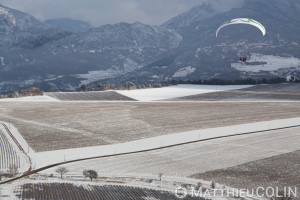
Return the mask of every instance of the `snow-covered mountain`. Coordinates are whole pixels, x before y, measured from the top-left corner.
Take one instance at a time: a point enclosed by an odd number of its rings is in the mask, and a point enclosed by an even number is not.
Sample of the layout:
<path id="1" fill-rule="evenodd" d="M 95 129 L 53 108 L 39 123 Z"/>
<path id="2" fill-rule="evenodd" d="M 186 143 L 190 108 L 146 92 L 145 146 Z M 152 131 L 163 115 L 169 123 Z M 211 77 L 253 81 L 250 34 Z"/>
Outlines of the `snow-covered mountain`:
<path id="1" fill-rule="evenodd" d="M 214 0 L 212 1 L 207 1 L 197 6 L 192 8 L 186 12 L 179 15 L 169 20 L 162 25 L 163 26 L 173 29 L 173 30 L 184 31 L 184 28 L 187 27 L 193 23 L 196 22 L 202 21 L 210 18 L 214 16 L 219 13 L 225 12 L 230 10 L 233 8 L 237 8 L 241 7 L 244 3 L 244 0 L 231 0 L 230 4 L 228 1 L 220 0 Z"/>
<path id="2" fill-rule="evenodd" d="M 163 54 L 178 46 L 182 38 L 177 32 L 168 29 L 164 27 L 158 27 L 146 25 L 139 23 L 129 24 L 125 23 L 121 23 L 113 25 L 107 25 L 84 32 L 72 32 L 60 30 L 44 24 L 31 16 L 15 10 L 6 8 L 16 17 L 16 29 L 11 29 L 11 33 L 5 32 L 0 39 L 0 87 L 4 92 L 34 85 L 41 87 L 44 89 L 53 88 L 64 90 L 70 90 L 78 87 L 83 83 L 87 83 L 104 79 L 117 77 L 144 67 L 151 63 Z"/>
<path id="3" fill-rule="evenodd" d="M 218 78 L 233 79 L 250 77 L 257 78 L 271 77 L 279 75 L 285 77 L 295 76 L 300 78 L 300 29 L 299 24 L 300 2 L 296 0 L 234 0 L 234 5 L 227 5 L 227 1 L 217 0 L 211 0 L 172 19 L 160 26 L 152 26 L 139 23 L 122 23 L 111 25 L 106 25 L 81 32 L 66 31 L 55 28 L 41 22 L 28 14 L 1 6 L 0 15 L 0 91 L 10 91 L 34 85 L 46 90 L 51 87 L 62 90 L 70 90 L 79 86 L 84 83 L 114 82 L 118 83 L 123 81 L 146 82 L 155 82 L 173 79 L 191 79 Z M 261 22 L 267 28 L 267 34 L 264 38 L 259 31 L 252 27 L 238 25 L 223 29 L 218 38 L 215 37 L 215 32 L 219 25 L 228 20 L 236 17 L 249 17 Z M 240 54 L 250 57 L 249 64 L 242 66 L 238 63 Z"/>
<path id="4" fill-rule="evenodd" d="M 245 0 L 235 8 L 225 11 L 216 10 L 223 5 L 217 6 L 211 3 L 206 3 L 201 6 L 196 7 L 170 20 L 162 25 L 177 31 L 181 34 L 183 39 L 180 46 L 161 59 L 154 62 L 131 76 L 124 77 L 125 80 L 132 79 L 138 80 L 135 77 L 144 77 L 138 79 L 158 81 L 177 77 L 178 71 L 184 71 L 187 69 L 194 69 L 179 78 L 188 80 L 216 78 L 231 79 L 246 78 L 250 77 L 255 78 L 266 78 L 274 76 L 288 77 L 293 76 L 300 78 L 300 39 L 299 35 L 300 29 L 299 25 L 300 1 L 294 0 L 280 1 L 282 0 Z M 215 33 L 218 27 L 227 20 L 240 17 L 247 17 L 255 19 L 261 22 L 267 28 L 267 34 L 264 38 L 259 30 L 250 26 L 242 25 L 236 25 L 224 28 L 217 39 Z M 242 66 L 238 61 L 242 54 L 250 58 L 247 65 Z M 222 1 L 224 4 L 228 1 Z M 259 71 L 256 70 L 260 67 Z"/>
<path id="5" fill-rule="evenodd" d="M 5 33 L 10 32 L 16 25 L 16 20 L 13 14 L 7 9 L 3 7 L 0 7 L 0 23 L 1 21 L 0 28 L 0 32 Z"/>

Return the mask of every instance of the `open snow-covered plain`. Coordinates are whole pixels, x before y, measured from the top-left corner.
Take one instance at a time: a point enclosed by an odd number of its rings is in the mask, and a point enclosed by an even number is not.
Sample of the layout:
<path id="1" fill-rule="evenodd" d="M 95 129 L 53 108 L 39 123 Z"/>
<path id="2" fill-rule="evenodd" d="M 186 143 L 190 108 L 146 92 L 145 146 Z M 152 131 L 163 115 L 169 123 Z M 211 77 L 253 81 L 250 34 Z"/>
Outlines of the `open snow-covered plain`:
<path id="1" fill-rule="evenodd" d="M 36 166 L 39 168 L 51 165 L 57 163 L 61 163 L 67 161 L 71 161 L 88 158 L 85 156 L 89 154 L 89 158 L 95 158 L 101 156 L 108 156 L 120 154 L 125 154 L 164 148 L 169 147 L 176 145 L 181 145 L 201 140 L 202 141 L 223 137 L 227 137 L 236 135 L 240 135 L 258 132 L 268 131 L 292 127 L 300 126 L 300 118 L 294 118 L 290 119 L 276 120 L 264 122 L 260 122 L 223 127 L 206 129 L 197 130 L 166 135 L 128 142 L 119 144 L 98 146 L 93 147 L 77 148 L 62 150 L 42 152 L 35 154 L 36 162 Z"/>
<path id="2" fill-rule="evenodd" d="M 187 96 L 199 94 L 203 94 L 208 93 L 221 91 L 234 90 L 246 88 L 253 86 L 251 85 L 231 85 L 227 86 L 213 85 L 175 85 L 177 86 L 172 86 L 160 88 L 144 89 L 138 90 L 120 91 L 116 91 L 119 93 L 123 95 L 139 101 L 154 101 L 170 99 Z"/>
<path id="3" fill-rule="evenodd" d="M 47 95 L 42 95 L 44 96 L 33 96 L 18 98 L 8 98 L 0 99 L 0 103 L 3 102 L 53 102 L 60 101 Z"/>
<path id="4" fill-rule="evenodd" d="M 188 177 L 197 174 L 238 165 L 261 159 L 291 152 L 299 150 L 300 127 L 283 130 L 267 131 L 267 132 L 223 138 L 198 142 L 174 147 L 131 155 L 125 155 L 107 158 L 102 158 L 93 160 L 89 160 L 65 165 L 70 171 L 70 173 L 79 174 L 86 168 L 97 170 L 103 176 L 122 176 L 120 175 L 134 176 L 134 174 L 141 174 L 146 176 L 157 175 L 161 172 L 166 176 L 183 177 Z"/>
<path id="5" fill-rule="evenodd" d="M 80 158 L 88 158 L 105 154 L 105 147 L 115 153 L 121 153 L 120 149 L 134 150 L 138 145 L 126 146 L 126 143 L 141 140 L 154 141 L 155 137 L 160 138 L 162 142 L 158 145 L 149 142 L 149 148 L 166 144 L 173 145 L 172 141 L 179 140 L 184 141 L 189 137 L 195 140 L 206 139 L 203 135 L 194 133 L 208 131 L 205 136 L 217 137 L 223 136 L 225 132 L 232 136 L 241 130 L 248 131 L 259 129 L 264 132 L 203 141 L 128 155 L 114 156 L 107 158 L 100 158 L 72 163 L 65 165 L 70 170 L 69 177 L 82 177 L 83 169 L 95 169 L 102 177 L 136 177 L 140 179 L 155 179 L 161 172 L 165 179 L 174 180 L 186 179 L 191 176 L 209 181 L 213 179 L 210 172 L 222 170 L 222 174 L 228 175 L 228 180 L 223 183 L 237 188 L 242 187 L 229 178 L 239 176 L 229 170 L 239 165 L 246 165 L 251 170 L 247 164 L 278 156 L 284 160 L 286 154 L 294 154 L 299 148 L 300 136 L 298 127 L 279 130 L 265 131 L 269 128 L 299 125 L 300 105 L 299 98 L 299 88 L 297 84 L 281 84 L 279 85 L 263 85 L 251 87 L 205 86 L 187 86 L 181 85 L 174 87 L 130 91 L 126 91 L 122 94 L 109 91 L 105 93 L 81 93 L 77 96 L 73 93 L 60 93 L 60 95 L 48 95 L 41 97 L 29 97 L 24 100 L 7 100 L 0 102 L 0 119 L 10 126 L 12 132 L 31 158 L 33 169 L 48 165 Z M 55 167 L 40 173 L 48 175 L 55 173 Z M 258 101 L 253 98 L 263 94 L 269 96 Z M 292 174 L 292 170 L 285 166 L 288 174 Z M 129 100 L 118 100 L 122 95 Z M 293 169 L 297 171 L 297 164 L 293 164 Z M 226 102 L 229 93 L 232 98 Z M 254 179 L 250 175 L 246 181 Z M 284 183 L 294 183 L 284 179 Z M 290 97 L 281 99 L 277 96 Z M 119 144 L 122 149 L 114 147 Z M 254 166 L 265 166 L 260 163 Z M 167 138 L 174 136 L 174 140 Z M 273 181 L 270 177 L 266 181 Z M 284 166 L 279 163 L 277 167 Z M 300 178 L 296 174 L 295 179 Z"/>
<path id="6" fill-rule="evenodd" d="M 12 98 L 0 99 L 0 102 L 45 102 L 68 101 L 133 101 L 135 100 L 145 102 L 163 100 L 176 98 L 188 96 L 193 95 L 224 91 L 242 89 L 251 87 L 252 85 L 194 85 L 183 84 L 181 85 L 176 85 L 167 87 L 159 88 L 142 89 L 134 90 L 123 90 L 109 91 L 97 92 L 99 91 L 91 92 L 56 92 L 46 93 L 42 96 L 34 96 L 18 98 Z"/>

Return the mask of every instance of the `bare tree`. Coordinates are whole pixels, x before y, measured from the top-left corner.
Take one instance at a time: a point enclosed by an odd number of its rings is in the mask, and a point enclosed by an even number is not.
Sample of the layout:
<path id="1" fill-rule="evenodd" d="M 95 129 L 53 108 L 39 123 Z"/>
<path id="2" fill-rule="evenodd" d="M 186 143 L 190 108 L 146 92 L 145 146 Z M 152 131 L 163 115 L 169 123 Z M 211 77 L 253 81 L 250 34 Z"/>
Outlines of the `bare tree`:
<path id="1" fill-rule="evenodd" d="M 216 185 L 215 182 L 212 181 L 211 186 L 212 189 L 215 189 Z"/>
<path id="2" fill-rule="evenodd" d="M 160 182 L 162 179 L 162 175 L 164 174 L 160 172 L 158 176 L 159 176 Z"/>
<path id="3" fill-rule="evenodd" d="M 65 167 L 60 167 L 56 169 L 56 172 L 60 174 L 60 175 L 62 179 L 64 177 L 62 176 L 70 171 Z"/>
<path id="4" fill-rule="evenodd" d="M 92 170 L 84 170 L 83 172 L 83 176 L 86 178 L 90 178 L 91 181 L 94 179 L 98 178 L 98 175 L 96 171 Z"/>
<path id="5" fill-rule="evenodd" d="M 10 178 L 16 176 L 18 173 L 18 167 L 14 165 L 13 165 L 11 166 L 10 166 L 7 172 L 7 173 Z"/>
<path id="6" fill-rule="evenodd" d="M 102 84 L 98 84 L 98 88 L 100 91 L 104 91 L 104 86 Z"/>
<path id="7" fill-rule="evenodd" d="M 198 182 L 196 187 L 198 191 L 202 186 L 202 183 L 200 182 Z"/>
<path id="8" fill-rule="evenodd" d="M 84 85 L 80 85 L 82 86 L 80 87 L 82 91 L 84 91 L 85 92 L 87 88 L 87 85 L 86 84 L 82 84 Z"/>

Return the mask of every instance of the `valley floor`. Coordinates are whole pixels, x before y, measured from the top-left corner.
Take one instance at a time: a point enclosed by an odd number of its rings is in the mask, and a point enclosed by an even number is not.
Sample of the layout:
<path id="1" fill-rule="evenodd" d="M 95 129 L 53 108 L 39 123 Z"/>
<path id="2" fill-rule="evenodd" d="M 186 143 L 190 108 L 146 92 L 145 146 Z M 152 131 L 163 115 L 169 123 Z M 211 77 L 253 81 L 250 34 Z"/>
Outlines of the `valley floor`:
<path id="1" fill-rule="evenodd" d="M 15 126 L 27 142 L 36 152 L 114 144 L 175 133 L 258 122 L 299 117 L 300 113 L 300 90 L 297 84 L 282 84 L 278 85 L 263 85 L 231 91 L 214 92 L 165 101 L 144 102 L 134 101 L 121 101 L 117 102 L 101 101 L 71 101 L 35 102 L 0 102 L 0 121 L 4 121 Z M 300 127 L 294 127 L 249 134 L 203 141 L 146 152 L 83 161 L 62 165 L 67 167 L 70 179 L 82 182 L 82 171 L 86 169 L 92 169 L 97 171 L 100 177 L 107 179 L 114 177 L 116 182 L 121 185 L 125 177 L 134 177 L 141 180 L 156 180 L 160 172 L 165 180 L 182 180 L 191 178 L 201 181 L 214 181 L 231 187 L 250 189 L 260 186 L 299 187 L 299 159 Z M 30 185 L 22 185 L 22 187 L 37 188 L 54 188 L 58 185 Z M 48 176 L 55 173 L 55 167 L 40 173 Z M 27 188 L 21 195 L 26 195 Z M 106 95 L 111 97 L 111 93 Z"/>

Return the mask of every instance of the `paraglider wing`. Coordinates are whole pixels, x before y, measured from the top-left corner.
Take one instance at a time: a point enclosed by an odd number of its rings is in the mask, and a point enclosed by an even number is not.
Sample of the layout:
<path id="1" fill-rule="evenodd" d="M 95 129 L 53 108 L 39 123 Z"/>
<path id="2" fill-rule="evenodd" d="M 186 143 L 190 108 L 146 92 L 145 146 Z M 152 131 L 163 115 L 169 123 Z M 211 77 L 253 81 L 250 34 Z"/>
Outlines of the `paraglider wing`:
<path id="1" fill-rule="evenodd" d="M 233 19 L 226 22 L 218 28 L 217 32 L 216 33 L 216 37 L 218 37 L 218 34 L 221 29 L 227 26 L 235 24 L 246 24 L 254 26 L 258 28 L 262 32 L 263 36 L 266 34 L 266 30 L 264 26 L 260 23 L 252 19 L 244 18 L 236 18 L 238 19 Z"/>

